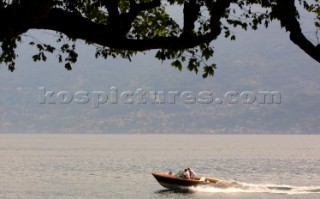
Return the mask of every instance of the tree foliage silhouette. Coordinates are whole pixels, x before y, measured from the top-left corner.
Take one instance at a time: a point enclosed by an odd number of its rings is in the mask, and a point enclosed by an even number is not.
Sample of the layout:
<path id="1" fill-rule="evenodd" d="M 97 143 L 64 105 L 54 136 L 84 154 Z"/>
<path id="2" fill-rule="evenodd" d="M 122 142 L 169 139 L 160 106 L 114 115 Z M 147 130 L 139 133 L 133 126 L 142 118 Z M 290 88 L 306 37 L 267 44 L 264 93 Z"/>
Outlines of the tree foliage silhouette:
<path id="1" fill-rule="evenodd" d="M 137 53 L 156 49 L 155 58 L 162 61 L 171 59 L 171 65 L 181 70 L 184 66 L 197 73 L 200 69 L 204 78 L 214 74 L 215 64 L 210 62 L 214 52 L 214 46 L 213 42 L 220 35 L 234 40 L 237 36 L 230 30 L 234 27 L 239 27 L 245 30 L 256 29 L 261 25 L 267 27 L 271 21 L 278 20 L 283 28 L 290 33 L 290 40 L 316 61 L 320 63 L 320 43 L 310 41 L 303 33 L 299 20 L 299 10 L 305 10 L 314 15 L 315 34 L 320 27 L 320 8 L 318 0 L 165 0 L 36 0 L 0 0 L 0 40 L 1 48 L 0 63 L 5 63 L 12 72 L 15 68 L 16 50 L 17 46 L 27 31 L 34 29 L 42 29 L 51 30 L 57 33 L 56 45 L 43 43 L 35 39 L 29 44 L 37 49 L 37 53 L 31 57 L 35 61 L 46 61 L 48 53 L 56 53 L 58 59 L 69 71 L 78 58 L 75 40 L 84 40 L 87 44 L 96 45 L 95 56 L 104 58 L 113 57 L 121 57 L 129 60 Z M 166 12 L 167 6 L 174 6 L 181 9 L 183 14 L 180 25 Z"/>

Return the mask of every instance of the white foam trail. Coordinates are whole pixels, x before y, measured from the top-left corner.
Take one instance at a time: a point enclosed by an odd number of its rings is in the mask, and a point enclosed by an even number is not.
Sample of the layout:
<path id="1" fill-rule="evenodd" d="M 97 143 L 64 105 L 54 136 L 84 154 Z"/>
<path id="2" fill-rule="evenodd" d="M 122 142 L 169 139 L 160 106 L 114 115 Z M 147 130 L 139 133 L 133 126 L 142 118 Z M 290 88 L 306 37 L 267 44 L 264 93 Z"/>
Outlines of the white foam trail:
<path id="1" fill-rule="evenodd" d="M 198 192 L 222 193 L 268 193 L 287 194 L 291 195 L 296 194 L 320 194 L 320 186 L 294 186 L 288 185 L 266 184 L 254 184 L 246 183 L 231 181 L 225 181 L 222 183 L 226 183 L 227 186 L 225 186 L 222 188 L 214 186 L 201 186 L 193 188 L 192 190 Z"/>

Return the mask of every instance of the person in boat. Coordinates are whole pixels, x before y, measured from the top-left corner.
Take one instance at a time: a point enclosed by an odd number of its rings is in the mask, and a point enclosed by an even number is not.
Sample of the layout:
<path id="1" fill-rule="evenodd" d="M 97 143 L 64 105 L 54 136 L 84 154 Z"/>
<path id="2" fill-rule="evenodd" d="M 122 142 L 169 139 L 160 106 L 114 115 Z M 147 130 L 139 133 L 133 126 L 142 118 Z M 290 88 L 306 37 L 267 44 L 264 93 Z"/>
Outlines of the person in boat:
<path id="1" fill-rule="evenodd" d="M 191 169 L 190 167 L 186 169 L 189 171 L 190 177 L 191 179 L 195 179 L 196 175 L 196 174 L 193 169 Z"/>
<path id="2" fill-rule="evenodd" d="M 188 169 L 185 169 L 183 174 L 183 178 L 186 179 L 190 179 L 190 173 Z"/>

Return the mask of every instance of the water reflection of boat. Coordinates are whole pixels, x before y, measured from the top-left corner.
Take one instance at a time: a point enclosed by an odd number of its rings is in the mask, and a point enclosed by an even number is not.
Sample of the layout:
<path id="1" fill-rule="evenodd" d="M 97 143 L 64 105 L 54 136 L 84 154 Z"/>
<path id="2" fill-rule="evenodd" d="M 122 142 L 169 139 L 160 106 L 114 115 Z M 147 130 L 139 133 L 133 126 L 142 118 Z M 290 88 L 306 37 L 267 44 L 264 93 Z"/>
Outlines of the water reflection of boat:
<path id="1" fill-rule="evenodd" d="M 175 190 L 186 190 L 192 187 L 196 187 L 200 185 L 214 185 L 212 186 L 219 184 L 219 182 L 220 180 L 216 178 L 206 177 L 196 177 L 193 179 L 185 179 L 178 174 L 164 173 L 152 173 L 152 174 L 156 179 L 159 183 L 159 184 L 168 189 Z"/>

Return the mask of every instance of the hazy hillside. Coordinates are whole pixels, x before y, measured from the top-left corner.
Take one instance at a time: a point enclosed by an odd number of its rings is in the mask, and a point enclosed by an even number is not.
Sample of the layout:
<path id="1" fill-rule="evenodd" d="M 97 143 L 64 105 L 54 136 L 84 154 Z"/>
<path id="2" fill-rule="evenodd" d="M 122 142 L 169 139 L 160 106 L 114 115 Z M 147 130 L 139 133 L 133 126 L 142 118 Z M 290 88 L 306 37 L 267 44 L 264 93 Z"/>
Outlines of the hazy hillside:
<path id="1" fill-rule="evenodd" d="M 235 43 L 221 38 L 216 42 L 214 62 L 218 63 L 218 68 L 214 77 L 206 79 L 201 79 L 201 74 L 196 75 L 185 70 L 181 72 L 170 67 L 168 63 L 161 63 L 153 59 L 152 54 L 145 56 L 136 56 L 131 63 L 120 59 L 98 60 L 94 59 L 93 47 L 87 47 L 79 43 L 80 59 L 70 72 L 65 70 L 62 65 L 57 64 L 53 56 L 47 63 L 33 63 L 30 56 L 32 51 L 29 46 L 23 45 L 20 49 L 20 54 L 15 73 L 9 73 L 4 65 L 0 71 L 0 133 L 128 133 L 278 133 L 318 133 L 320 129 L 318 122 L 320 118 L 320 79 L 320 66 L 289 41 L 288 36 L 274 24 L 273 30 L 265 30 L 246 32 L 240 32 Z M 178 97 L 175 104 L 166 103 L 160 104 L 153 104 L 151 100 L 146 104 L 125 104 L 121 102 L 117 104 L 113 104 L 109 101 L 96 109 L 92 103 L 84 104 L 78 104 L 73 101 L 68 104 L 40 104 L 41 91 L 38 87 L 43 87 L 48 91 L 66 91 L 73 94 L 78 91 L 86 91 L 90 93 L 97 91 L 111 92 L 110 87 L 116 87 L 119 92 L 126 91 L 134 91 L 140 88 L 146 91 L 177 91 L 181 92 L 191 91 L 197 94 L 202 91 L 212 91 L 214 102 L 207 104 L 186 104 L 183 99 Z M 260 91 L 277 91 L 281 93 L 281 104 L 260 104 L 256 101 L 252 104 L 239 104 L 216 103 L 215 98 L 223 98 L 228 91 L 236 91 L 240 93 L 246 91 L 256 93 Z M 42 34 L 44 39 L 51 38 L 43 31 L 32 34 Z"/>

